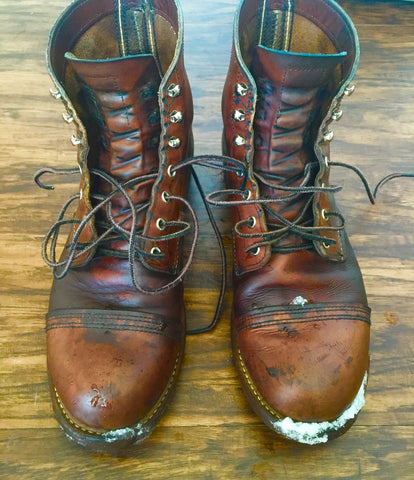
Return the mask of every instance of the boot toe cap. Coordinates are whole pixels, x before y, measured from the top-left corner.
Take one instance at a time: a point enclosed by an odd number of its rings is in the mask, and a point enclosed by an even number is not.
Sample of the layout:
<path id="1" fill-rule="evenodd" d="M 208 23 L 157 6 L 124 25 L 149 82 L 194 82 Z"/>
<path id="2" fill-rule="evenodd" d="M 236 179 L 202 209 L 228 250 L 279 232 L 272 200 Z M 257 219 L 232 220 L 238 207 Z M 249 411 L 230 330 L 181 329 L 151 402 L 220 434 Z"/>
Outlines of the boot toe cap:
<path id="1" fill-rule="evenodd" d="M 95 326 L 85 320 L 85 315 L 78 314 L 69 320 L 66 315 L 66 328 L 62 327 L 62 316 L 56 315 L 53 320 L 61 326 L 49 328 L 47 333 L 48 351 L 48 366 L 53 395 L 62 417 L 72 427 L 89 434 L 100 434 L 134 425 L 148 423 L 162 405 L 174 383 L 180 363 L 183 344 L 160 331 L 155 327 L 148 325 L 137 328 L 137 324 L 132 322 L 128 325 L 108 321 L 109 312 L 106 318 L 98 321 L 94 318 Z"/>
<path id="2" fill-rule="evenodd" d="M 249 398 L 255 410 L 259 410 L 272 422 L 288 418 L 293 422 L 312 424 L 326 422 L 331 423 L 336 421 L 355 400 L 359 394 L 368 368 L 369 330 L 369 309 L 352 306 L 339 306 L 310 306 L 301 313 L 300 308 L 285 307 L 283 312 L 279 308 L 277 314 L 251 318 L 246 322 L 240 323 L 235 342 L 237 362 Z"/>

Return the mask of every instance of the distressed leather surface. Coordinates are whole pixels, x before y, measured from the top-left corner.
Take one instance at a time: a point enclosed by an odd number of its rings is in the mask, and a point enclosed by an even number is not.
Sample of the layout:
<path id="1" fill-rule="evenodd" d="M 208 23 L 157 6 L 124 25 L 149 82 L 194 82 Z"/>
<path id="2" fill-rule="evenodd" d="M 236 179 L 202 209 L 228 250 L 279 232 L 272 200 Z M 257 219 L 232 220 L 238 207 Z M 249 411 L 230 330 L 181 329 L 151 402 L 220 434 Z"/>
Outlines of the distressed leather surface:
<path id="1" fill-rule="evenodd" d="M 259 411 L 264 408 L 275 419 L 286 417 L 305 422 L 333 421 L 351 403 L 360 387 L 369 363 L 369 311 L 361 273 L 345 231 L 325 233 L 322 228 L 319 233 L 335 240 L 336 244 L 329 244 L 323 255 L 302 236 L 291 232 L 281 238 L 273 247 L 264 244 L 255 256 L 250 246 L 260 241 L 259 237 L 245 238 L 234 233 L 234 289 L 232 327 L 233 351 L 243 382 Z M 330 114 L 337 103 L 344 85 L 349 83 L 358 59 L 358 41 L 350 19 L 330 0 L 295 1 L 290 52 L 256 45 L 251 29 L 256 27 L 259 14 L 257 2 L 243 1 L 236 16 L 232 57 L 223 95 L 224 152 L 246 163 L 251 176 L 245 188 L 251 188 L 255 198 L 276 199 L 269 207 L 289 221 L 294 221 L 303 210 L 309 197 L 300 193 L 286 200 L 281 197 L 288 194 L 260 181 L 260 174 L 271 181 L 273 186 L 282 185 L 298 187 L 305 177 L 307 165 L 316 164 L 306 185 L 329 185 L 329 168 L 324 157 L 329 160 L 329 148 L 321 133 L 330 120 Z M 280 221 L 267 205 L 241 205 L 233 208 L 234 224 L 244 220 L 242 234 L 265 233 L 273 226 L 281 225 Z M 323 210 L 338 213 L 332 193 L 315 193 L 317 200 L 305 210 L 300 220 L 300 224 L 317 226 Z M 229 188 L 241 188 L 242 180 L 235 174 L 228 174 Z M 245 120 L 235 119 L 233 111 L 241 104 L 246 113 Z M 270 1 L 268 9 L 282 10 L 287 2 Z M 340 226 L 339 216 L 327 216 L 329 226 Z M 248 87 L 242 98 L 237 93 L 237 86 L 241 81 Z M 244 145 L 235 145 L 234 137 L 241 134 L 246 140 Z M 252 215 L 256 221 L 249 226 L 245 221 Z M 286 253 L 277 253 L 282 247 L 294 249 Z"/>
<path id="2" fill-rule="evenodd" d="M 53 386 L 65 408 L 78 424 L 99 430 L 109 430 L 136 424 L 144 418 L 161 397 L 181 359 L 182 330 L 158 314 L 141 312 L 96 310 L 56 310 L 47 317 L 47 341 L 49 360 L 49 374 L 53 382 Z"/>
<path id="3" fill-rule="evenodd" d="M 259 392 L 268 405 L 282 416 L 290 417 L 296 421 L 309 422 L 331 421 L 338 417 L 353 400 L 361 385 L 369 364 L 367 353 L 369 346 L 369 309 L 361 305 L 351 304 L 322 303 L 286 308 L 257 309 L 242 317 L 238 317 L 234 324 L 237 348 L 234 355 L 240 355 L 256 387 L 256 396 Z"/>
<path id="4" fill-rule="evenodd" d="M 162 31 L 167 31 L 170 37 L 161 40 L 168 43 L 163 60 L 168 59 L 168 71 L 160 73 L 151 52 L 120 56 L 115 32 L 114 1 L 83 0 L 75 2 L 63 13 L 52 31 L 49 47 L 49 66 L 65 105 L 72 110 L 81 140 L 79 162 L 82 174 L 81 187 L 87 184 L 75 216 L 81 218 L 104 196 L 114 189 L 109 183 L 90 174 L 91 168 L 99 168 L 120 183 L 151 173 L 158 173 L 157 179 L 125 189 L 134 206 L 147 201 L 150 207 L 138 214 L 136 227 L 152 238 L 167 234 L 154 227 L 160 216 L 166 221 L 180 219 L 182 206 L 179 202 L 164 203 L 160 197 L 165 189 L 172 195 L 185 196 L 187 189 L 188 172 L 181 170 L 174 177 L 167 175 L 167 169 L 187 156 L 191 150 L 192 98 L 182 59 L 182 27 L 181 14 L 173 1 L 153 1 L 153 10 Z M 98 435 L 108 431 L 150 422 L 169 397 L 180 367 L 185 343 L 185 314 L 183 302 L 183 287 L 181 283 L 159 294 L 141 292 L 135 288 L 126 252 L 128 243 L 118 236 L 101 243 L 82 263 L 75 262 L 63 278 L 54 280 L 50 298 L 47 326 L 48 367 L 52 390 L 65 420 L 80 433 Z M 155 290 L 171 282 L 180 264 L 181 251 L 177 239 L 159 243 L 164 256 L 158 259 L 135 260 L 134 270 L 138 284 L 145 289 Z M 91 224 L 97 233 L 85 237 L 82 241 L 89 242 L 105 231 L 108 212 L 119 223 L 130 214 L 129 204 L 122 195 L 116 194 L 108 205 L 97 214 Z M 182 121 L 174 125 L 169 119 L 173 110 L 182 110 Z M 131 1 L 122 3 L 125 8 L 141 10 L 144 2 Z M 180 86 L 178 96 L 170 97 L 168 89 L 173 82 Z M 169 148 L 168 141 L 174 135 L 182 140 L 178 148 Z M 140 247 L 149 252 L 158 242 L 149 239 Z M 128 230 L 131 226 L 131 219 L 121 225 Z"/>

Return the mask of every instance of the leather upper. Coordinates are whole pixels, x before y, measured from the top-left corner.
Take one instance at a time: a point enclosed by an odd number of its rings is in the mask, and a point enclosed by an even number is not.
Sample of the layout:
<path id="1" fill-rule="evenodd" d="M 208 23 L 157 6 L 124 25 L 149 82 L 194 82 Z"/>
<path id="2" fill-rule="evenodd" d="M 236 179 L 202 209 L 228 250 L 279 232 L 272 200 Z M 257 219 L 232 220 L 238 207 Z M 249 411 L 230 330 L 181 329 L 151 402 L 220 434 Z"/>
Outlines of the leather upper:
<path id="1" fill-rule="evenodd" d="M 181 13 L 174 1 L 117 1 L 77 0 L 64 11 L 51 32 L 48 54 L 50 72 L 62 99 L 77 128 L 78 158 L 81 174 L 80 197 L 74 223 L 61 259 L 79 233 L 79 249 L 92 242 L 94 249 L 74 259 L 66 275 L 57 275 L 53 283 L 47 320 L 48 367 L 54 398 L 66 422 L 84 434 L 99 435 L 107 431 L 152 422 L 167 401 L 181 364 L 185 339 L 185 317 L 182 282 L 163 290 L 174 278 L 181 266 L 181 252 L 179 239 L 162 239 L 178 227 L 158 228 L 160 217 L 163 222 L 179 221 L 183 213 L 182 202 L 172 199 L 166 202 L 163 193 L 182 198 L 187 192 L 188 173 L 184 168 L 171 174 L 171 168 L 192 153 L 192 98 L 183 62 Z M 133 227 L 142 240 L 132 239 L 139 252 L 131 263 L 128 253 L 131 247 L 128 233 Z M 80 233 L 79 222 L 90 213 L 94 213 Z M 109 195 L 111 201 L 95 212 L 94 207 Z M 144 42 L 137 28 L 154 37 Z M 131 205 L 137 212 L 135 225 L 132 224 Z M 115 223 L 118 227 L 106 233 Z"/>
<path id="2" fill-rule="evenodd" d="M 267 3 L 266 11 L 256 2 L 246 0 L 241 3 L 235 19 L 232 56 L 223 94 L 224 150 L 227 155 L 245 163 L 249 178 L 228 173 L 228 187 L 242 192 L 232 198 L 241 203 L 233 207 L 234 231 L 234 286 L 232 328 L 233 352 L 242 380 L 256 411 L 273 420 L 286 417 L 303 422 L 333 421 L 353 400 L 360 388 L 368 367 L 369 329 L 369 310 L 360 270 L 343 227 L 343 221 L 329 187 L 329 142 L 331 138 L 328 128 L 357 66 L 359 55 L 358 39 L 351 20 L 335 2 L 320 0 L 287 2 L 274 0 Z M 258 199 L 258 204 L 242 204 L 245 199 Z M 296 224 L 305 228 L 295 230 Z"/>

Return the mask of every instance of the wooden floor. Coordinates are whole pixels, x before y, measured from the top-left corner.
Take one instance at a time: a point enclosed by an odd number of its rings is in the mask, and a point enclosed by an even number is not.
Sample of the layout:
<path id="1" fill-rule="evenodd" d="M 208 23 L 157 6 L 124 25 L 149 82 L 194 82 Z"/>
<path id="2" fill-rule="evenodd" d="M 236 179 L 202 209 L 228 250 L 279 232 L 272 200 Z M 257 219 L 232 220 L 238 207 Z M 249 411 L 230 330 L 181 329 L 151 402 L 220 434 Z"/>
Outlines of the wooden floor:
<path id="1" fill-rule="evenodd" d="M 69 141 L 72 129 L 61 121 L 62 105 L 48 95 L 50 84 L 43 59 L 48 32 L 67 0 L 0 0 L 0 411 L 0 479 L 157 479 L 161 480 L 324 479 L 414 479 L 414 180 L 402 179 L 385 187 L 377 204 L 371 207 L 360 183 L 352 172 L 336 171 L 334 180 L 345 187 L 337 198 L 347 219 L 347 228 L 360 261 L 372 309 L 371 372 L 365 407 L 348 434 L 324 446 L 308 447 L 286 442 L 267 429 L 248 408 L 232 363 L 229 335 L 230 287 L 223 316 L 215 332 L 188 338 L 184 366 L 173 402 L 155 432 L 146 442 L 118 458 L 88 452 L 65 439 L 54 418 L 48 392 L 45 356 L 44 321 L 52 275 L 39 256 L 41 240 L 65 199 L 77 186 L 60 182 L 54 193 L 37 189 L 31 179 L 39 166 L 75 166 L 75 151 Z M 344 103 L 344 118 L 336 125 L 332 159 L 352 163 L 363 170 L 372 184 L 393 171 L 414 171 L 414 2 L 363 2 L 341 1 L 355 22 L 361 38 L 362 56 L 356 80 L 357 92 Z M 182 0 L 185 19 L 186 61 L 194 96 L 196 153 L 220 152 L 221 121 L 220 110 L 221 92 L 229 60 L 235 0 Z M 202 231 L 194 269 L 186 282 L 186 297 L 191 324 L 208 323 L 213 313 L 219 274 L 216 246 L 197 197 L 192 202 L 198 207 Z M 229 211 L 216 211 L 228 248 L 230 243 Z M 202 178 L 207 191 L 218 186 L 222 180 L 203 170 Z"/>

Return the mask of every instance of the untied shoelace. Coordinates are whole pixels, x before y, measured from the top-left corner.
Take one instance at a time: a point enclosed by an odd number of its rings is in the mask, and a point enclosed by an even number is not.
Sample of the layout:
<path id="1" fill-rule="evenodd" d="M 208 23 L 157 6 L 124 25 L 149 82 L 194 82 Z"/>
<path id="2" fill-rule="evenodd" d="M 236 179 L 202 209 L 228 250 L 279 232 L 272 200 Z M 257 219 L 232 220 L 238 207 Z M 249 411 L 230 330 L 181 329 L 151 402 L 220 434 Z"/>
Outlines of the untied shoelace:
<path id="1" fill-rule="evenodd" d="M 98 202 L 82 220 L 64 218 L 70 205 L 76 200 L 80 198 L 80 194 L 72 195 L 63 206 L 55 223 L 51 226 L 42 243 L 42 255 L 45 263 L 52 268 L 55 278 L 59 279 L 65 276 L 75 259 L 91 251 L 115 235 L 129 243 L 127 252 L 107 251 L 113 256 L 127 256 L 132 280 L 136 289 L 145 294 L 155 295 L 174 287 L 181 281 L 189 269 L 192 262 L 198 237 L 198 224 L 196 215 L 190 203 L 184 197 L 169 195 L 170 199 L 180 201 L 190 212 L 192 223 L 184 221 L 165 222 L 165 226 L 179 227 L 178 231 L 154 238 L 143 235 L 136 225 L 137 215 L 149 207 L 149 200 L 134 205 L 127 193 L 126 189 L 136 185 L 142 186 L 154 182 L 158 175 L 157 172 L 144 175 L 120 183 L 102 169 L 90 169 L 90 173 L 103 179 L 112 185 L 113 189 L 108 195 L 94 195 Z M 216 155 L 202 155 L 188 158 L 180 162 L 171 169 L 171 174 L 183 168 L 190 167 L 193 178 L 201 197 L 218 242 L 221 259 L 221 282 L 220 291 L 213 318 L 207 326 L 186 331 L 189 335 L 207 332 L 215 327 L 221 314 L 226 288 L 226 258 L 224 245 L 210 206 L 268 205 L 296 198 L 300 195 L 309 195 L 309 199 L 295 219 L 291 222 L 273 210 L 271 210 L 281 224 L 267 232 L 256 234 L 243 234 L 238 227 L 247 220 L 239 222 L 235 227 L 235 235 L 258 238 L 258 242 L 249 246 L 249 250 L 268 244 L 276 243 L 280 237 L 290 232 L 312 241 L 323 241 L 332 243 L 336 240 L 322 236 L 317 232 L 323 228 L 300 224 L 304 213 L 317 192 L 338 192 L 343 188 L 339 186 L 306 186 L 311 176 L 311 170 L 319 163 L 311 162 L 306 165 L 302 182 L 299 186 L 293 187 L 272 183 L 272 175 L 256 172 L 252 174 L 263 183 L 283 193 L 271 198 L 245 199 L 244 183 L 249 173 L 245 162 L 229 157 Z M 180 272 L 172 281 L 156 289 L 148 289 L 139 284 L 134 267 L 136 257 L 144 256 L 161 257 L 162 253 L 146 253 L 136 245 L 140 240 L 162 242 L 183 236 L 192 230 L 194 234 L 187 260 Z M 194 165 L 232 172 L 244 179 L 239 190 L 226 189 L 214 191 L 206 195 L 194 169 Z M 374 204 L 380 188 L 393 179 L 404 177 L 414 177 L 412 173 L 393 173 L 382 178 L 372 191 L 363 173 L 358 168 L 341 162 L 328 162 L 329 166 L 337 166 L 350 169 L 361 179 L 370 202 Z M 108 221 L 105 231 L 91 242 L 85 244 L 78 241 L 82 230 L 100 209 L 106 207 Z M 77 230 L 67 248 L 67 254 L 61 262 L 56 259 L 56 248 L 60 229 L 64 226 L 77 224 Z M 122 195 L 129 204 L 130 213 L 118 223 L 111 213 L 111 199 L 117 194 Z M 80 172 L 77 168 L 66 169 L 47 167 L 39 170 L 34 177 L 36 184 L 43 189 L 52 189 L 55 187 L 42 183 L 41 178 L 44 174 L 71 175 Z M 340 230 L 344 228 L 344 220 L 340 212 L 330 212 L 341 219 L 340 225 L 328 227 L 324 226 L 323 230 Z M 279 253 L 286 253 L 305 248 L 310 248 L 309 244 L 281 249 Z M 124 228 L 123 224 L 131 219 L 131 229 Z M 238 195 L 243 197 L 239 200 L 232 199 Z M 230 200 L 220 198 L 231 196 Z"/>

